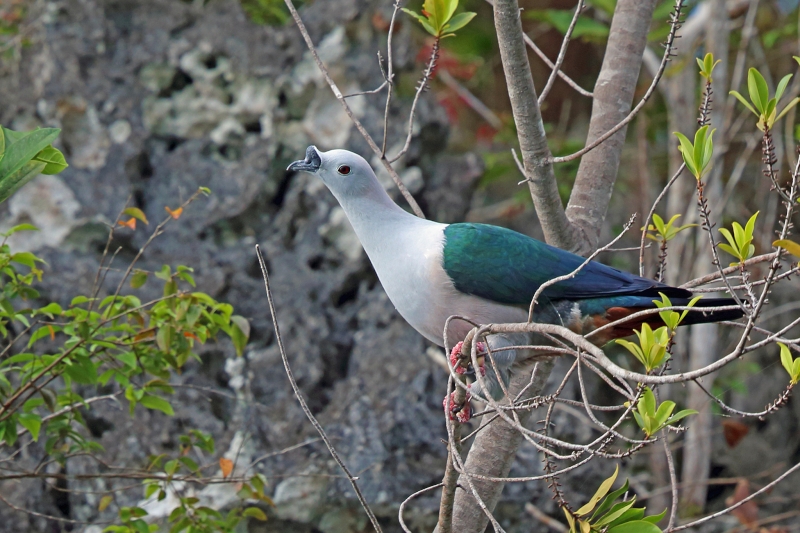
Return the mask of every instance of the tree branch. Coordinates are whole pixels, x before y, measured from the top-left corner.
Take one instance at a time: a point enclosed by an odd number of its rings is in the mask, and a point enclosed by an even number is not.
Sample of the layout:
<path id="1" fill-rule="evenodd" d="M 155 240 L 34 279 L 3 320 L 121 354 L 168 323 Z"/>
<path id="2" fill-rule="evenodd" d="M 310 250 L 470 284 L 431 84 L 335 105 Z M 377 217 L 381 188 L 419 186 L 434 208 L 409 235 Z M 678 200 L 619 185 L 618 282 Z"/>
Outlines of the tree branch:
<path id="1" fill-rule="evenodd" d="M 563 249 L 574 250 L 579 248 L 580 239 L 567 218 L 560 197 L 551 159 L 552 155 L 549 149 L 525 46 L 518 4 L 517 0 L 495 0 L 493 5 L 496 32 L 510 100 L 527 181 L 546 241 Z"/>
<path id="2" fill-rule="evenodd" d="M 620 0 L 616 6 L 603 63 L 594 91 L 593 107 L 586 148 L 594 145 L 615 127 L 633 114 L 630 110 L 656 2 L 655 0 Z M 616 179 L 627 126 L 622 126 L 615 133 L 582 157 L 575 183 L 566 212 L 567 217 L 581 235 L 581 246 L 578 251 L 584 254 L 596 246 Z M 671 42 L 668 42 L 665 57 L 669 55 Z"/>

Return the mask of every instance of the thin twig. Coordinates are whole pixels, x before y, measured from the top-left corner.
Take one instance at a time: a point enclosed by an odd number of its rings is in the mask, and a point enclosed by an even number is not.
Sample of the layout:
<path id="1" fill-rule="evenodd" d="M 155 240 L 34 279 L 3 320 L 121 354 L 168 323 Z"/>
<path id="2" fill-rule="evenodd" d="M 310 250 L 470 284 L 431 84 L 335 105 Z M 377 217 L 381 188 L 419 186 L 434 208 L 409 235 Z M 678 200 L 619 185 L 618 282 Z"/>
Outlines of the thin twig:
<path id="1" fill-rule="evenodd" d="M 353 476 L 348 468 L 335 449 L 323 428 L 312 413 L 305 400 L 293 375 L 283 344 L 280 332 L 266 265 L 260 248 L 258 244 L 255 247 L 265 285 L 269 308 L 277 342 L 285 370 L 294 393 L 300 405 L 306 416 L 320 435 L 331 455 L 345 474 L 365 512 L 377 533 L 383 532 L 373 512 L 366 501 L 357 483 L 357 477 Z"/>
<path id="2" fill-rule="evenodd" d="M 552 88 L 555 81 L 556 75 L 560 72 L 571 37 L 580 15 L 585 6 L 585 0 L 579 0 L 570 24 L 564 36 L 555 64 L 547 81 L 538 98 L 538 102 L 540 106 L 546 98 Z"/>
<path id="3" fill-rule="evenodd" d="M 673 56 L 674 43 L 677 31 L 681 24 L 680 18 L 684 0 L 676 0 L 674 11 L 670 16 L 670 23 L 671 27 L 665 45 L 665 51 L 660 66 L 654 77 L 650 86 L 640 101 L 622 121 L 582 149 L 572 154 L 566 156 L 550 158 L 552 163 L 561 163 L 574 160 L 584 155 L 604 142 L 632 121 L 652 95 L 661 79 L 672 54 Z"/>
<path id="4" fill-rule="evenodd" d="M 385 156 L 385 152 L 379 147 L 360 121 L 353 112 L 319 56 L 315 46 L 300 16 L 291 0 L 284 0 L 320 71 L 337 99 L 349 117 L 375 154 L 379 156 L 381 163 L 390 175 L 406 201 L 417 216 L 424 219 L 424 214 L 416 201 L 401 180 L 399 176 Z"/>

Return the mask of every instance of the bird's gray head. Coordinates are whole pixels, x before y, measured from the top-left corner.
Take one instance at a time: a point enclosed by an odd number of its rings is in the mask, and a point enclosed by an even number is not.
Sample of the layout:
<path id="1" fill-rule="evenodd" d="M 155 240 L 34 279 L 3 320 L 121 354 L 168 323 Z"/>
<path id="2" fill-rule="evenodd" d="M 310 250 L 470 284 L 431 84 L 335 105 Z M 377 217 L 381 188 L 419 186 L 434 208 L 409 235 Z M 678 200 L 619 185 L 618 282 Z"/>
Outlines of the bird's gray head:
<path id="1" fill-rule="evenodd" d="M 309 146 L 306 151 L 306 156 L 304 160 L 295 161 L 288 166 L 287 170 L 304 171 L 314 174 L 319 177 L 341 202 L 343 197 L 362 195 L 378 186 L 382 190 L 372 169 L 365 159 L 354 153 L 344 150 L 333 150 L 326 152 L 321 152 L 314 146 Z"/>

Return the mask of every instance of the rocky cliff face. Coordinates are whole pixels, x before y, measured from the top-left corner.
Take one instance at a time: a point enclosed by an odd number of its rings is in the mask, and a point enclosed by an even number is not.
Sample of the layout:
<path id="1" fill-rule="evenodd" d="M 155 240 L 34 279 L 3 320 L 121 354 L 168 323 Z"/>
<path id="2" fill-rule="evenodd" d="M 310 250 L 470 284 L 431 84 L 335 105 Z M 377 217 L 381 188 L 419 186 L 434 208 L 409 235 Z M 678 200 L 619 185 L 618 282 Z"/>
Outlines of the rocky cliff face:
<path id="1" fill-rule="evenodd" d="M 128 198 L 154 222 L 202 185 L 214 191 L 210 198 L 192 205 L 146 253 L 143 267 L 153 269 L 164 263 L 193 265 L 199 288 L 232 305 L 252 322 L 251 344 L 244 358 L 237 359 L 228 345 L 208 347 L 202 362 L 179 378 L 175 419 L 143 411 L 134 420 L 116 405 L 98 405 L 86 413 L 93 432 L 101 437 L 109 464 L 145 465 L 148 455 L 175 448 L 183 428 L 196 427 L 215 434 L 220 448 L 243 463 L 316 437 L 291 394 L 277 351 L 253 247 L 260 242 L 269 261 L 285 340 L 298 379 L 312 406 L 380 514 L 393 522 L 398 504 L 411 492 L 439 480 L 445 459 L 441 406 L 446 372 L 424 354 L 433 348 L 399 318 L 381 289 L 341 209 L 322 184 L 305 175 L 288 175 L 284 169 L 312 143 L 326 149 L 343 146 L 366 155 L 370 152 L 326 87 L 294 27 L 257 26 L 246 19 L 237 1 L 186 3 L 176 0 L 118 1 L 70 0 L 43 4 L 36 34 L 20 61 L 0 83 L 3 100 L 0 121 L 18 130 L 43 125 L 62 127 L 61 143 L 71 167 L 60 176 L 40 177 L 3 207 L 3 224 L 31 221 L 43 229 L 35 236 L 15 241 L 13 246 L 35 250 L 49 261 L 42 293 L 47 298 L 66 303 L 92 285 L 107 229 Z M 320 444 L 314 440 L 297 450 L 263 459 L 255 468 L 269 477 L 277 506 L 267 527 L 277 531 L 357 531 L 366 525 L 349 488 Z M 431 217 L 450 221 L 463 217 L 481 168 L 479 157 L 445 153 L 448 124 L 442 111 L 424 99 L 410 152 L 398 170 Z M 372 15 L 389 17 L 388 4 L 378 10 L 355 0 L 315 2 L 303 14 L 335 78 L 347 92 L 371 89 L 382 81 L 374 53 L 385 44 L 385 34 L 372 26 Z M 96 512 L 100 493 L 61 492 L 37 480 L 0 487 L 25 507 L 80 521 L 105 521 L 114 511 Z M 6 532 L 82 530 L 83 526 L 48 522 L 1 508 Z M 384 100 L 377 96 L 351 99 L 352 105 L 371 132 L 380 133 Z M 120 231 L 116 265 L 123 265 L 146 240 L 147 230 Z M 397 38 L 396 69 L 416 70 L 406 24 Z M 403 141 L 409 101 L 399 98 L 389 145 Z M 118 485 L 115 481 L 71 482 L 60 490 L 99 491 Z M 202 492 L 214 505 L 225 506 L 234 494 L 215 489 Z M 70 475 L 89 470 L 92 463 L 75 460 L 68 465 Z M 435 503 L 431 499 L 414 520 L 429 520 Z M 131 505 L 142 498 L 138 488 L 121 495 Z M 108 286 L 116 285 L 119 273 L 109 273 Z"/>

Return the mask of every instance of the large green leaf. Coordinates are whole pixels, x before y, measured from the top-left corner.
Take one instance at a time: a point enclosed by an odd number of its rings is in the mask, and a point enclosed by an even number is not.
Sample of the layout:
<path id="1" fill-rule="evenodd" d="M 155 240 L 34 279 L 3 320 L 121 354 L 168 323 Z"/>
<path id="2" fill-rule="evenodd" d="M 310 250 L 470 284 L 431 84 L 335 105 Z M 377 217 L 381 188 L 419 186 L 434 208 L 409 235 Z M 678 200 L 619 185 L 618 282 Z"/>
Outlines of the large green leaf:
<path id="1" fill-rule="evenodd" d="M 5 128 L 6 140 L 5 153 L 3 158 L 0 162 L 0 184 L 19 170 L 55 140 L 61 130 L 54 128 L 44 128 L 35 130 L 21 134 Z"/>
<path id="2" fill-rule="evenodd" d="M 36 161 L 29 161 L 25 163 L 12 174 L 8 175 L 0 175 L 0 203 L 7 199 L 22 186 L 41 173 L 47 164 Z M 0 164 L 1 167 L 5 159 Z"/>

